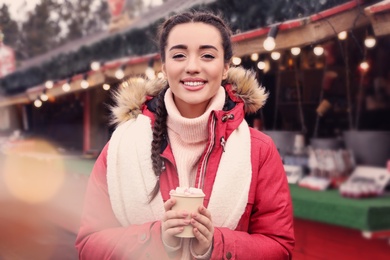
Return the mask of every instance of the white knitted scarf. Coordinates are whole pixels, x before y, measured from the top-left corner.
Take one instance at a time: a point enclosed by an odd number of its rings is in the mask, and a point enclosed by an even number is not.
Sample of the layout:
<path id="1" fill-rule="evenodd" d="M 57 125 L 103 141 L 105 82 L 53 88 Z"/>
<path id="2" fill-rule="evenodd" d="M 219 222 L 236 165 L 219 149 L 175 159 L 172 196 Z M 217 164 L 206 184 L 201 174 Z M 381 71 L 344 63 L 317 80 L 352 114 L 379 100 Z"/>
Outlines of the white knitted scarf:
<path id="1" fill-rule="evenodd" d="M 107 180 L 110 199 L 115 216 L 123 226 L 146 223 L 162 219 L 164 212 L 163 202 L 160 192 L 152 202 L 148 204 L 148 198 L 157 180 L 152 168 L 151 151 L 152 131 L 150 118 L 141 114 L 136 118 L 120 124 L 114 132 L 109 143 L 107 161 Z M 212 216 L 213 224 L 217 227 L 225 227 L 234 230 L 246 208 L 252 175 L 250 147 L 250 138 L 249 127 L 244 119 L 237 130 L 233 132 L 226 142 L 214 184 L 208 207 Z"/>

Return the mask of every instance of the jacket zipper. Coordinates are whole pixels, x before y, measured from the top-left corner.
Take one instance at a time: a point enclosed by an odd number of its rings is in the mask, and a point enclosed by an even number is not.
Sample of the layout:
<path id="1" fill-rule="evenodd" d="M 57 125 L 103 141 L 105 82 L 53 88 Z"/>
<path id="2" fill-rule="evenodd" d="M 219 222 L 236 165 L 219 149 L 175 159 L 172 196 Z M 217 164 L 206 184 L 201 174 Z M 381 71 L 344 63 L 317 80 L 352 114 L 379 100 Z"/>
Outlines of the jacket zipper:
<path id="1" fill-rule="evenodd" d="M 214 114 L 213 114 L 209 128 L 211 139 L 210 137 L 210 142 L 206 150 L 206 152 L 201 163 L 200 170 L 200 175 L 197 187 L 203 189 L 204 183 L 204 179 L 207 167 L 208 161 L 215 144 L 215 135 L 216 119 Z"/>

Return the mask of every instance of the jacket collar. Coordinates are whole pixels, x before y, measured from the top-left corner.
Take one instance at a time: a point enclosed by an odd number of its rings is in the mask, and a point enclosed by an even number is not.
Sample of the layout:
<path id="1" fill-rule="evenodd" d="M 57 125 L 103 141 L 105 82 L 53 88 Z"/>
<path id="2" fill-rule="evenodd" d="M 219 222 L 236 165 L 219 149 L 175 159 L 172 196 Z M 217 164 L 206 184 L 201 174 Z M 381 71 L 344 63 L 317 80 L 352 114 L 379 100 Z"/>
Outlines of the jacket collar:
<path id="1" fill-rule="evenodd" d="M 120 124 L 138 116 L 142 111 L 143 106 L 146 102 L 147 107 L 151 112 L 155 111 L 156 103 L 154 98 L 161 90 L 167 86 L 167 82 L 163 79 L 147 80 L 142 82 L 129 79 L 127 79 L 120 84 L 118 90 L 113 93 L 114 97 L 115 105 L 111 107 L 112 116 L 110 121 L 114 124 Z M 238 67 L 233 67 L 229 69 L 227 78 L 224 86 L 227 93 L 225 105 L 223 110 L 226 111 L 231 110 L 238 103 L 244 103 L 244 113 L 254 113 L 263 106 L 268 96 L 264 88 L 257 81 L 255 72 Z"/>

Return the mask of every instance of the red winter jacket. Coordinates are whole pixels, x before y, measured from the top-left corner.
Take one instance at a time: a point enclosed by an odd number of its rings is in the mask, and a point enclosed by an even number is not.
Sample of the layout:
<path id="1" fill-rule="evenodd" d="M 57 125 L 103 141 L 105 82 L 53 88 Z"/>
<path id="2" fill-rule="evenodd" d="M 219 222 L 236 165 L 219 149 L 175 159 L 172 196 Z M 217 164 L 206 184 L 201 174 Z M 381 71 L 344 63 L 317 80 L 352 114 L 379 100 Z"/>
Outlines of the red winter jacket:
<path id="1" fill-rule="evenodd" d="M 234 231 L 223 227 L 215 227 L 213 249 L 211 259 L 291 259 L 291 255 L 294 244 L 293 219 L 292 205 L 286 177 L 280 157 L 274 144 L 270 138 L 264 134 L 251 128 L 251 150 L 252 178 L 246 209 Z M 161 240 L 161 223 L 159 219 L 139 225 L 121 226 L 113 212 L 108 193 L 106 173 L 108 143 L 102 151 L 94 166 L 88 185 L 81 225 L 77 238 L 76 243 L 80 259 L 180 259 L 180 252 L 166 253 Z M 229 84 L 225 86 L 226 92 L 228 97 L 224 109 L 220 111 L 215 111 L 210 118 L 215 119 L 215 127 L 213 133 L 215 142 L 207 161 L 207 172 L 204 182 L 204 191 L 206 195 L 204 203 L 207 207 L 213 187 L 219 161 L 223 152 L 223 148 L 219 140 L 228 139 L 230 135 L 244 119 L 244 112 L 253 112 L 260 108 L 265 99 L 263 90 L 259 93 L 259 87 L 256 80 L 252 74 L 242 69 L 229 69 Z M 174 158 L 168 143 L 162 154 L 165 159 L 166 170 L 160 177 L 160 191 L 164 202 L 169 198 L 169 191 L 176 188 L 179 183 Z M 136 105 L 128 100 L 134 93 L 122 93 L 118 98 L 118 103 L 127 99 L 128 107 L 114 111 L 117 117 L 117 122 L 126 120 L 141 113 L 154 119 L 153 108 L 154 99 Z M 153 82 L 158 88 L 162 88 L 162 83 Z M 241 88 L 244 84 L 245 89 Z"/>

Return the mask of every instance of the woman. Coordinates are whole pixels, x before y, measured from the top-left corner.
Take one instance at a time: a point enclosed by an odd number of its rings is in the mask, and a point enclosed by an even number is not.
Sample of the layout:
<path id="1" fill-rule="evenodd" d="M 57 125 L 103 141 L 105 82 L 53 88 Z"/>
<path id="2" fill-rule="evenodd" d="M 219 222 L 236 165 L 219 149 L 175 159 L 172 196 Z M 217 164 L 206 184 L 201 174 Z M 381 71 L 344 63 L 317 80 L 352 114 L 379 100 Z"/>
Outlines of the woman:
<path id="1" fill-rule="evenodd" d="M 264 103 L 267 96 L 252 73 L 239 68 L 228 68 L 232 55 L 231 32 L 220 17 L 207 13 L 183 13 L 171 17 L 161 26 L 159 40 L 163 71 L 166 80 L 155 80 L 136 85 L 125 82 L 116 96 L 117 106 L 113 108 L 114 120 L 118 125 L 110 140 L 97 160 L 90 178 L 82 221 L 76 244 L 81 259 L 289 259 L 294 245 L 292 208 L 288 185 L 280 157 L 271 139 L 257 130 L 249 128 L 244 118 L 245 113 L 255 113 Z M 169 191 L 179 186 L 201 188 L 205 194 L 204 206 L 199 207 L 199 212 L 193 214 L 183 211 L 171 210 L 176 199 L 170 199 Z M 193 225 L 194 239 L 175 237 L 189 224 Z M 189 213 L 192 218 L 186 219 Z"/>

